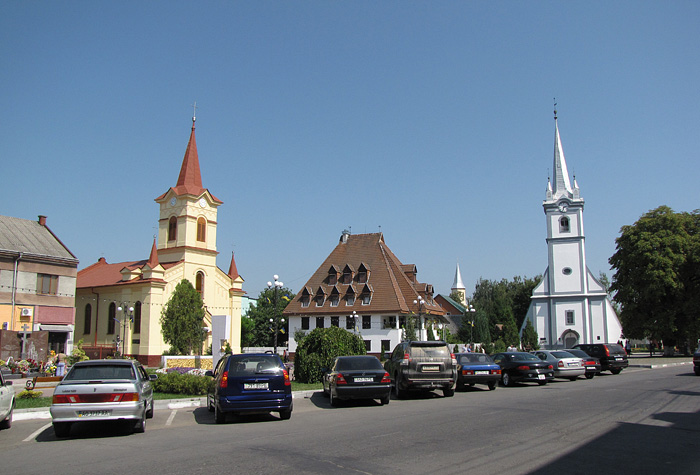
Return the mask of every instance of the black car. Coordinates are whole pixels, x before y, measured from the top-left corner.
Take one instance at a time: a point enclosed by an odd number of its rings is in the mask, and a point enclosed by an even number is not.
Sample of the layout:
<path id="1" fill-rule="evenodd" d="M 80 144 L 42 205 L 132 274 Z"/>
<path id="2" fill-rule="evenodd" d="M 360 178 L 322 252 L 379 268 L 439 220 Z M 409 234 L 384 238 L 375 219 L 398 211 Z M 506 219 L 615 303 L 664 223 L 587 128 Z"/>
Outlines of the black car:
<path id="1" fill-rule="evenodd" d="M 337 406 L 340 400 L 351 399 L 379 399 L 382 404 L 390 404 L 391 387 L 389 375 L 375 356 L 366 356 L 344 356 L 336 357 L 330 370 L 324 373 L 322 382 L 324 393 L 330 397 L 331 406 Z"/>
<path id="2" fill-rule="evenodd" d="M 214 382 L 207 395 L 208 410 L 215 413 L 215 420 L 217 424 L 224 423 L 227 413 L 238 414 L 257 414 L 277 412 L 282 420 L 290 419 L 293 407 L 291 387 L 291 382 L 287 371 L 279 356 L 267 353 L 259 354 L 252 353 L 229 355 L 224 357 L 218 362 L 214 371 L 207 371 L 207 375 L 214 377 Z"/>
<path id="3" fill-rule="evenodd" d="M 609 371 L 613 374 L 618 374 L 629 365 L 628 360 L 627 353 L 621 345 L 613 343 L 602 343 L 600 344 L 583 344 L 575 345 L 573 349 L 580 349 L 591 356 L 599 359 L 601 366 L 601 371 Z"/>
<path id="4" fill-rule="evenodd" d="M 700 348 L 698 348 L 693 355 L 693 361 L 694 371 L 695 375 L 700 376 Z"/>
<path id="5" fill-rule="evenodd" d="M 507 387 L 512 385 L 517 382 L 536 382 L 540 385 L 544 385 L 548 382 L 554 380 L 554 372 L 552 364 L 541 360 L 536 356 L 532 354 L 523 352 L 506 352 L 493 355 L 493 361 L 501 367 L 502 374 L 501 381 L 503 385 Z"/>
<path id="6" fill-rule="evenodd" d="M 454 395 L 457 376 L 457 363 L 447 344 L 443 341 L 404 341 L 395 347 L 389 359 L 385 362 L 384 367 L 389 374 L 397 398 L 402 398 L 407 390 L 425 390 L 442 389 L 444 396 L 449 397 Z"/>
<path id="7" fill-rule="evenodd" d="M 571 349 L 566 349 L 566 351 L 582 359 L 583 359 L 585 368 L 585 377 L 588 379 L 592 379 L 596 374 L 600 373 L 601 369 L 601 365 L 599 359 L 591 356 L 584 352 L 583 350 L 575 348 L 569 348 Z"/>

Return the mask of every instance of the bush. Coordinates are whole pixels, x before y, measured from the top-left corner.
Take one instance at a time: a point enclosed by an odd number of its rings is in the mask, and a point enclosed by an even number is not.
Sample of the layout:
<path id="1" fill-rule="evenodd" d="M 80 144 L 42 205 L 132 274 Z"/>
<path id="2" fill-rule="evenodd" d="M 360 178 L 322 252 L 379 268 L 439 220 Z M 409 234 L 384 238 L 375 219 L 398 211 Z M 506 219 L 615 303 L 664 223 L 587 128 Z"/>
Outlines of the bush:
<path id="1" fill-rule="evenodd" d="M 313 383 L 322 381 L 323 368 L 330 368 L 334 358 L 338 356 L 355 355 L 366 355 L 366 348 L 361 337 L 338 327 L 318 328 L 313 330 L 306 336 L 298 347 L 295 356 L 295 380 L 304 383 Z"/>
<path id="2" fill-rule="evenodd" d="M 73 365 L 78 362 L 82 361 L 89 360 L 89 358 L 83 349 L 83 341 L 84 340 L 80 339 L 73 349 L 71 355 L 67 356 L 67 360 L 69 365 Z"/>
<path id="3" fill-rule="evenodd" d="M 495 342 L 494 347 L 494 353 L 498 353 L 505 352 L 507 349 L 505 342 L 500 339 Z"/>
<path id="4" fill-rule="evenodd" d="M 159 374 L 159 376 L 153 383 L 154 392 L 194 395 L 205 395 L 213 381 L 213 378 L 206 376 L 200 376 L 192 374 L 184 374 L 174 371 L 163 375 Z"/>
<path id="5" fill-rule="evenodd" d="M 43 395 L 42 391 L 28 390 L 24 390 L 16 396 L 20 399 L 34 399 L 38 398 L 43 397 Z"/>

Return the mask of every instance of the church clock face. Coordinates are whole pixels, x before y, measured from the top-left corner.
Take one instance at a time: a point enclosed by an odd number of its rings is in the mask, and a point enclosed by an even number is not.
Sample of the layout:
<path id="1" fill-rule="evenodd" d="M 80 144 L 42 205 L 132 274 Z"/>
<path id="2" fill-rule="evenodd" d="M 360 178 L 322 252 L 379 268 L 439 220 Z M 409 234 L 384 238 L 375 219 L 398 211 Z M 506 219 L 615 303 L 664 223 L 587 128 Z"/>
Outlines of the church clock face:
<path id="1" fill-rule="evenodd" d="M 172 197 L 170 200 L 170 205 L 173 206 L 176 204 L 177 200 L 175 197 Z"/>
<path id="2" fill-rule="evenodd" d="M 558 207 L 561 212 L 566 212 L 568 208 L 567 204 L 563 202 L 562 202 L 558 204 Z"/>
<path id="3" fill-rule="evenodd" d="M 202 197 L 199 201 L 199 206 L 203 208 L 206 207 L 206 203 L 207 204 L 205 199 L 203 198 Z"/>

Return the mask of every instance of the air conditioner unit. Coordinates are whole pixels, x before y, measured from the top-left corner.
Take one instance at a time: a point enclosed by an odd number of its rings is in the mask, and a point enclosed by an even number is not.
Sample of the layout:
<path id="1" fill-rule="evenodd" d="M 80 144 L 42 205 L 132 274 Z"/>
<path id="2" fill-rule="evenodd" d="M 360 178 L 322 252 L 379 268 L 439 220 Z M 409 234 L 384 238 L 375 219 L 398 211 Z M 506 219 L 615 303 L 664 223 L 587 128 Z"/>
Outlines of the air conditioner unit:
<path id="1" fill-rule="evenodd" d="M 31 308 L 22 308 L 21 311 L 21 316 L 24 317 L 31 317 L 33 313 L 33 309 Z"/>

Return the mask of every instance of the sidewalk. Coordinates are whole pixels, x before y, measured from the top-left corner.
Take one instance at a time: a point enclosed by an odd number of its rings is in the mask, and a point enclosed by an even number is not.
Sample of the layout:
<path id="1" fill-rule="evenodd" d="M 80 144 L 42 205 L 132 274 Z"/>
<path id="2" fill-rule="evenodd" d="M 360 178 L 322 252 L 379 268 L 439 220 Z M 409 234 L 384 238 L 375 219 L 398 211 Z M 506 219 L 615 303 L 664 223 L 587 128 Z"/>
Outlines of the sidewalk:
<path id="1" fill-rule="evenodd" d="M 653 368 L 660 368 L 672 366 L 687 365 L 693 365 L 693 360 L 692 356 L 684 356 L 680 355 L 669 357 L 664 357 L 658 352 L 651 356 L 647 353 L 634 353 L 628 357 L 629 367 Z"/>

